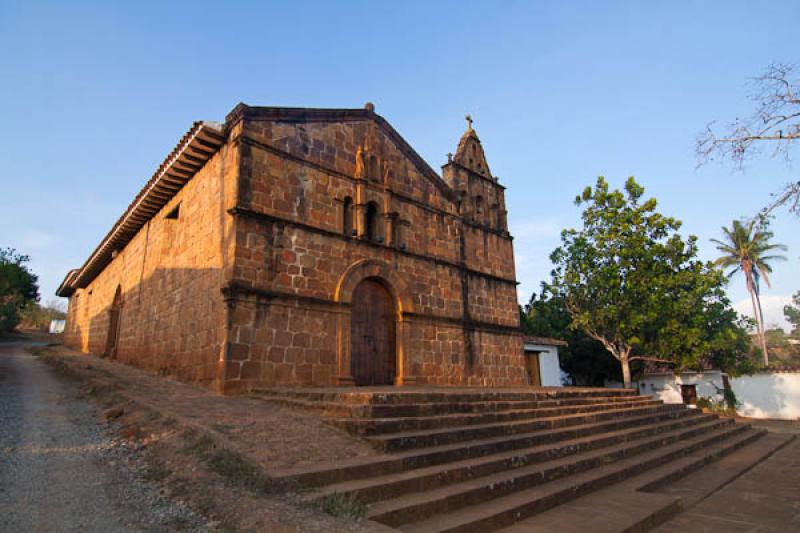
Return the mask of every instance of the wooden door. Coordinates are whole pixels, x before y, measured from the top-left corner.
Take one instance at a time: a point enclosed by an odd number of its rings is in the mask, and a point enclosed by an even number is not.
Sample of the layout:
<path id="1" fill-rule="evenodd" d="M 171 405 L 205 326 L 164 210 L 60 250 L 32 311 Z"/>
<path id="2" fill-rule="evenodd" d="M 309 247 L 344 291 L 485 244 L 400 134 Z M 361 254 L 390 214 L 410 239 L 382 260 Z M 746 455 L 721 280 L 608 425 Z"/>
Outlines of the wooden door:
<path id="1" fill-rule="evenodd" d="M 351 373 L 356 385 L 393 385 L 396 374 L 396 361 L 395 336 L 396 328 L 393 298 L 386 288 L 379 282 L 371 279 L 366 279 L 357 286 L 353 293 L 351 323 Z"/>
<path id="2" fill-rule="evenodd" d="M 681 385 L 682 397 L 684 404 L 691 405 L 696 405 L 697 400 L 696 385 Z"/>
<path id="3" fill-rule="evenodd" d="M 539 352 L 526 352 L 526 366 L 528 377 L 528 384 L 532 386 L 541 386 L 541 381 L 539 359 Z"/>

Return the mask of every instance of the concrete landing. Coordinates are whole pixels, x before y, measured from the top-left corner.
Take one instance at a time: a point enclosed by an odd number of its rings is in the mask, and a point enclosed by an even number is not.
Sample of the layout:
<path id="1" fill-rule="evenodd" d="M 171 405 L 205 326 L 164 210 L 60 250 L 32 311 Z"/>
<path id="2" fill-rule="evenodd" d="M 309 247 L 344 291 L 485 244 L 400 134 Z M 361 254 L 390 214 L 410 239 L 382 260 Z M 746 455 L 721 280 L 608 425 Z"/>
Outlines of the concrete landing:
<path id="1" fill-rule="evenodd" d="M 419 385 L 397 386 L 385 385 L 383 386 L 342 386 L 320 387 L 277 387 L 258 389 L 259 391 L 268 392 L 298 393 L 302 394 L 311 393 L 366 393 L 375 394 L 392 393 L 403 394 L 426 393 L 448 393 L 457 394 L 483 392 L 515 393 L 524 392 L 594 392 L 601 391 L 605 393 L 611 393 L 625 391 L 633 393 L 633 389 L 610 389 L 602 387 L 548 386 L 493 387 L 489 386 L 453 386 Z"/>
<path id="2" fill-rule="evenodd" d="M 731 483 L 687 509 L 655 530 L 660 533 L 685 532 L 779 532 L 800 531 L 800 439 L 796 439 Z M 697 490 L 691 484 L 702 482 L 698 475 L 694 479 L 686 478 L 684 483 L 677 484 L 669 489 L 674 494 L 679 494 L 690 502 Z M 751 450 L 742 450 L 742 454 L 748 454 Z M 771 438 L 779 438 L 773 434 Z"/>
<path id="3" fill-rule="evenodd" d="M 699 531 L 800 531 L 800 443 L 793 436 L 772 433 L 691 473 L 681 469 L 682 465 L 671 464 L 628 480 L 622 483 L 572 501 L 501 530 L 505 533 L 540 532 L 577 533 L 587 531 L 588 524 L 593 533 L 612 533 L 649 531 L 655 528 L 661 533 Z M 768 480 L 782 469 L 787 470 L 786 485 L 778 490 L 779 495 L 763 512 L 773 513 L 775 529 L 764 528 L 746 529 L 761 522 L 768 523 L 762 516 L 762 500 L 771 499 L 776 485 Z M 691 457 L 687 457 L 683 468 L 694 469 Z M 729 501 L 730 487 L 735 485 L 737 496 Z M 759 474 L 749 483 L 747 475 L 757 470 Z M 733 530 L 730 522 L 746 528 Z"/>

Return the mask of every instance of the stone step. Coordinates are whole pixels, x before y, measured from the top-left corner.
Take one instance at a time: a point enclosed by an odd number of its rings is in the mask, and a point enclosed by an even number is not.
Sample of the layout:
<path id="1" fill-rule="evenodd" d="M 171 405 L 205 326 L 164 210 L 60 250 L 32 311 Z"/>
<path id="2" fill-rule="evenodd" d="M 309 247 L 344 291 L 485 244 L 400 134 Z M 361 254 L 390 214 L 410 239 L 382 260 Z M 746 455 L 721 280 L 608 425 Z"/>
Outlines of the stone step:
<path id="1" fill-rule="evenodd" d="M 679 433 L 669 440 L 666 435 L 620 447 L 543 464 L 531 469 L 521 469 L 510 475 L 489 477 L 424 493 L 370 505 L 367 517 L 407 532 L 439 532 L 492 531 L 566 502 L 586 493 L 605 487 L 699 450 L 710 449 L 724 441 L 733 449 L 748 443 L 761 435 L 750 428 L 729 423 L 723 428 L 695 435 Z"/>
<path id="2" fill-rule="evenodd" d="M 329 485 L 309 496 L 310 500 L 322 498 L 336 493 L 354 497 L 363 503 L 372 503 L 414 492 L 422 491 L 535 464 L 657 435 L 694 428 L 698 430 L 710 430 L 729 423 L 716 417 L 696 416 L 648 424 L 644 424 L 631 428 L 552 443 L 490 455 L 379 476 Z"/>
<path id="3" fill-rule="evenodd" d="M 575 397 L 541 400 L 523 400 L 471 402 L 406 403 L 394 404 L 360 404 L 306 400 L 288 396 L 257 394 L 252 397 L 285 406 L 312 411 L 323 416 L 360 419 L 438 416 L 446 414 L 465 413 L 485 413 L 512 410 L 531 409 L 566 406 L 590 405 L 601 403 L 631 402 L 638 399 L 651 400 L 652 396 L 637 396 L 625 395 L 613 396 Z"/>
<path id="4" fill-rule="evenodd" d="M 543 408 L 566 406 L 589 405 L 600 403 L 626 402 L 638 399 L 651 399 L 651 396 L 620 395 L 616 396 L 571 397 L 537 400 L 508 400 L 473 402 L 451 402 L 373 405 L 365 406 L 359 415 L 364 417 L 381 418 L 432 416 L 445 414 L 494 412 L 510 410 Z"/>
<path id="5" fill-rule="evenodd" d="M 630 389 L 610 389 L 562 387 L 514 389 L 478 389 L 466 390 L 462 388 L 444 389 L 427 389 L 423 387 L 404 388 L 383 388 L 378 391 L 371 391 L 367 388 L 344 389 L 255 389 L 251 393 L 267 397 L 281 396 L 309 401 L 372 405 L 388 405 L 430 403 L 505 401 L 528 401 L 553 399 L 637 396 L 636 390 Z"/>
<path id="6" fill-rule="evenodd" d="M 585 531 L 587 521 L 591 521 L 593 533 L 617 533 L 623 531 L 648 531 L 714 493 L 765 460 L 791 442 L 795 436 L 770 433 L 745 446 L 734 450 L 729 449 L 727 443 L 698 451 L 620 483 L 608 489 L 591 493 L 502 529 L 502 533 L 516 533 L 557 530 L 561 533 L 579 533 Z"/>
<path id="7" fill-rule="evenodd" d="M 704 415 L 701 410 L 685 409 L 605 420 L 523 433 L 410 450 L 396 453 L 379 458 L 360 458 L 349 461 L 339 461 L 325 465 L 314 465 L 273 472 L 273 476 L 278 480 L 307 487 L 318 487 L 330 484 L 387 474 L 510 451 L 615 431 L 663 422 L 674 421 L 691 424 L 695 418 L 714 419 L 715 415 Z"/>
<path id="8" fill-rule="evenodd" d="M 612 485 L 562 504 L 495 531 L 506 533 L 536 533 L 556 531 L 560 533 L 583 533 L 587 531 L 586 524 L 591 524 L 591 533 L 645 533 L 683 510 L 681 499 L 665 495 L 631 491 L 620 491 L 616 485 Z M 591 505 L 587 508 L 583 504 L 584 500 L 605 494 L 608 498 L 600 508 Z M 579 520 L 575 520 L 572 515 L 564 516 L 570 510 Z M 390 531 L 398 531 L 392 527 Z M 486 530 L 492 531 L 493 527 Z"/>
<path id="9" fill-rule="evenodd" d="M 539 407 L 531 409 L 519 409 L 478 413 L 464 413 L 442 414 L 434 416 L 378 418 L 339 418 L 331 420 L 331 423 L 355 435 L 370 436 L 382 434 L 463 426 L 492 424 L 539 418 L 546 418 L 579 413 L 588 413 L 612 409 L 662 405 L 661 401 L 646 397 L 642 398 L 637 398 L 622 402 L 596 403 L 571 406 Z"/>
<path id="10" fill-rule="evenodd" d="M 508 422 L 404 432 L 368 437 L 367 441 L 379 449 L 389 452 L 429 446 L 433 446 L 506 435 L 511 435 L 605 420 L 650 414 L 665 413 L 678 411 L 683 412 L 687 411 L 684 405 L 672 404 L 625 408 L 613 408 L 593 413 L 581 413 L 536 419 Z"/>

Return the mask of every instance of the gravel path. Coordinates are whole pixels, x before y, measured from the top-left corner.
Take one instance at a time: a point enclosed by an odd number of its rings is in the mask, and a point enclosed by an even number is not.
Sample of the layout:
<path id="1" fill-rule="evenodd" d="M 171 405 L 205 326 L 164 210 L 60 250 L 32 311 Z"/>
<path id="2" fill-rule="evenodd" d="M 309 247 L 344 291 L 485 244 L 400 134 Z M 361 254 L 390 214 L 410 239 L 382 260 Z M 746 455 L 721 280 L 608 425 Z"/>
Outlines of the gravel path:
<path id="1" fill-rule="evenodd" d="M 107 425 L 98 425 L 99 415 L 88 403 L 79 399 L 75 385 L 52 374 L 52 370 L 39 359 L 26 353 L 33 344 L 22 342 L 0 343 L 0 532 L 51 532 L 208 531 L 206 521 L 184 506 L 161 497 L 158 486 L 145 480 L 141 474 L 144 470 L 143 460 L 135 450 L 128 449 L 122 441 L 116 440 Z"/>

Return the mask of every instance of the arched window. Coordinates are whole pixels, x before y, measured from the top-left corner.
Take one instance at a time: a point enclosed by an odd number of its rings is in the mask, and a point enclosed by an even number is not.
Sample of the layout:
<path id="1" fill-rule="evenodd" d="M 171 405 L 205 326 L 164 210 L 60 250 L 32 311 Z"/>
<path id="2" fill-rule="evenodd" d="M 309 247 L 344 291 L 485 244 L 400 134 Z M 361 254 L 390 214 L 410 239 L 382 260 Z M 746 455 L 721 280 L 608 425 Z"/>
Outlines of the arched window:
<path id="1" fill-rule="evenodd" d="M 344 198 L 343 203 L 343 234 L 348 237 L 352 236 L 353 230 L 353 203 L 352 198 L 348 196 Z"/>
<path id="2" fill-rule="evenodd" d="M 378 225 L 378 205 L 374 202 L 369 202 L 367 205 L 365 220 L 365 238 L 371 241 L 377 241 L 380 236 Z"/>
<path id="3" fill-rule="evenodd" d="M 482 196 L 476 196 L 474 202 L 474 207 L 475 207 L 474 211 L 475 221 L 480 223 L 484 223 L 484 202 Z"/>

